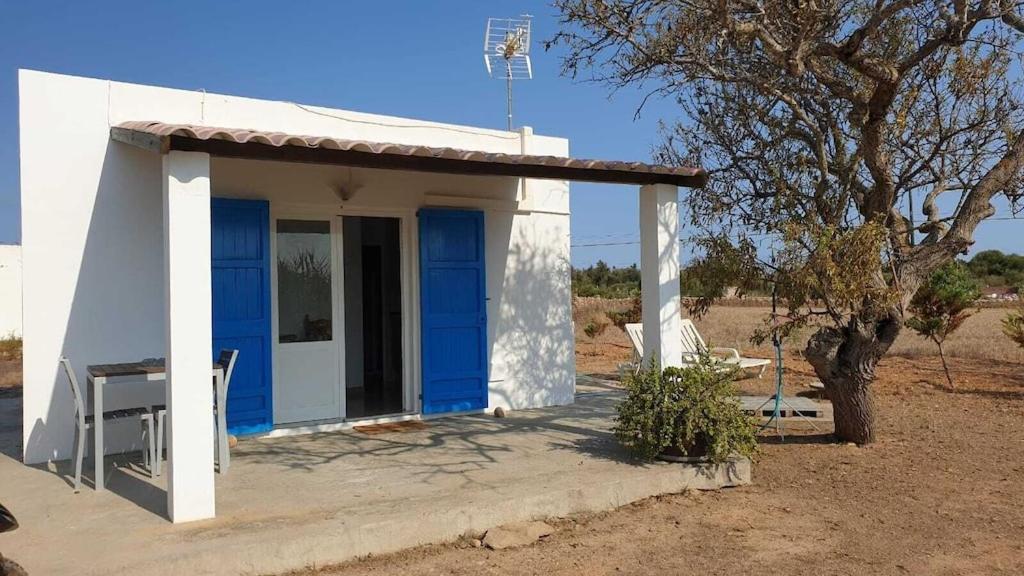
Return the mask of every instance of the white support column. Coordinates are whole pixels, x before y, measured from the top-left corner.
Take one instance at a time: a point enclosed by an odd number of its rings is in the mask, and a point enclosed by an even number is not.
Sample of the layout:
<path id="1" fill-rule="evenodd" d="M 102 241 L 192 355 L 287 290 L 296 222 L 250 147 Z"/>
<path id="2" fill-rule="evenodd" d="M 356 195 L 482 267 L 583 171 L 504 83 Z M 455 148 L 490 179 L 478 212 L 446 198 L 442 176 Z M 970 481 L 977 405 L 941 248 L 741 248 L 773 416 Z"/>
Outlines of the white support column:
<path id="1" fill-rule="evenodd" d="M 679 273 L 679 220 L 677 187 L 672 185 L 655 184 L 642 186 L 639 193 L 640 230 L 641 242 L 642 311 L 644 359 L 645 366 L 653 355 L 661 367 L 681 366 L 681 319 Z"/>
<path id="2" fill-rule="evenodd" d="M 204 153 L 171 151 L 163 157 L 164 243 L 167 384 L 166 388 L 168 464 L 167 487 L 169 517 L 176 523 L 215 517 L 214 442 L 212 399 L 212 317 L 210 200 L 210 158 Z"/>

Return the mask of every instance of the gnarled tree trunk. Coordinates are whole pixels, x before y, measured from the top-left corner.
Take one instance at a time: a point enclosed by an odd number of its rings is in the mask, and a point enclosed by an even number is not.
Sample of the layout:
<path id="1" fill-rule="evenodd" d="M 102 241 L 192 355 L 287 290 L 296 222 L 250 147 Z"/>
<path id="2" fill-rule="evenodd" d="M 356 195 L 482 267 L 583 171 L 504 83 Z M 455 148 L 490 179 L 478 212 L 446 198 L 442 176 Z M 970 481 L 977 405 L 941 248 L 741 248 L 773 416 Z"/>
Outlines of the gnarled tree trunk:
<path id="1" fill-rule="evenodd" d="M 898 314 L 894 312 L 882 319 L 865 321 L 853 317 L 844 328 L 823 327 L 809 339 L 805 353 L 806 357 L 823 383 L 832 402 L 836 436 L 843 441 L 867 444 L 874 441 L 874 413 L 870 387 L 875 378 L 875 369 L 879 361 L 893 343 L 903 324 Z"/>

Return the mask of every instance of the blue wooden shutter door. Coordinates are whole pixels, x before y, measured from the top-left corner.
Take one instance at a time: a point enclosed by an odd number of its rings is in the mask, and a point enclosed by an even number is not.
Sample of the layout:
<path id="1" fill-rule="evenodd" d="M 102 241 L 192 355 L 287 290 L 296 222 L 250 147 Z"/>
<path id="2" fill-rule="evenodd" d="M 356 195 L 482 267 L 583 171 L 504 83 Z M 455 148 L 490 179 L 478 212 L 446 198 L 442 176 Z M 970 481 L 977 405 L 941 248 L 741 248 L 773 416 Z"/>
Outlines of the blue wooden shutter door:
<path id="1" fill-rule="evenodd" d="M 478 211 L 438 209 L 420 209 L 419 215 L 422 352 L 422 413 L 429 414 L 482 409 L 487 407 L 487 340 L 483 213 Z"/>
<path id="2" fill-rule="evenodd" d="M 269 207 L 266 201 L 239 200 L 215 198 L 212 202 L 211 243 L 212 248 L 213 354 L 215 359 L 220 349 L 231 348 L 240 350 L 229 386 L 226 417 L 228 429 L 235 434 L 252 434 L 270 430 L 273 426 L 271 357 L 269 225 Z"/>

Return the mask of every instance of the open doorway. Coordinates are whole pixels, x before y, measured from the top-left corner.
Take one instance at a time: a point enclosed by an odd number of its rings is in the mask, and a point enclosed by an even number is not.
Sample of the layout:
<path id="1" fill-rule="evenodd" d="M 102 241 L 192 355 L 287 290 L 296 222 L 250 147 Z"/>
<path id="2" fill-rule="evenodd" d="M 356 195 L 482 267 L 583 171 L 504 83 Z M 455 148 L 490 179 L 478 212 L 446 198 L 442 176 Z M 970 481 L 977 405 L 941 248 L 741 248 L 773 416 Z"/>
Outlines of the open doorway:
<path id="1" fill-rule="evenodd" d="M 404 412 L 401 286 L 400 220 L 396 218 L 343 216 L 343 237 L 345 329 L 346 417 L 352 419 Z"/>

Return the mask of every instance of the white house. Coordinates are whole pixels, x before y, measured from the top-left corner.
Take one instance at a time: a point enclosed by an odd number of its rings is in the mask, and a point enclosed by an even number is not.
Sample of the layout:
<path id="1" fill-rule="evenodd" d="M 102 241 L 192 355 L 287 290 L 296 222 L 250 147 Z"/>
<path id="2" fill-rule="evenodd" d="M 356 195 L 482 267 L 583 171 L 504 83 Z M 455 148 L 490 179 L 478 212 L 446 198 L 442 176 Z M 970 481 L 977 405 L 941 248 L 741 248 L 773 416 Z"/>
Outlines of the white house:
<path id="1" fill-rule="evenodd" d="M 14 244 L 0 244 L 0 338 L 11 336 L 22 336 L 22 277 L 21 246 Z"/>
<path id="2" fill-rule="evenodd" d="M 706 175 L 698 169 L 570 159 L 567 139 L 533 134 L 529 128 L 510 132 L 22 70 L 19 75 L 24 293 L 24 459 L 27 464 L 69 458 L 73 433 L 71 391 L 58 369 L 58 357 L 67 356 L 81 375 L 87 365 L 166 357 L 168 381 L 144 392 L 105 399 L 104 408 L 167 402 L 169 425 L 168 512 L 175 522 L 214 516 L 213 437 L 210 379 L 211 353 L 226 347 L 240 350 L 227 404 L 227 426 L 241 435 L 336 429 L 364 419 L 431 417 L 460 412 L 573 403 L 575 374 L 569 263 L 569 180 L 612 182 L 639 185 L 645 345 L 665 365 L 680 364 L 677 186 L 701 186 Z M 109 428 L 106 452 L 129 450 L 136 436 Z"/>

